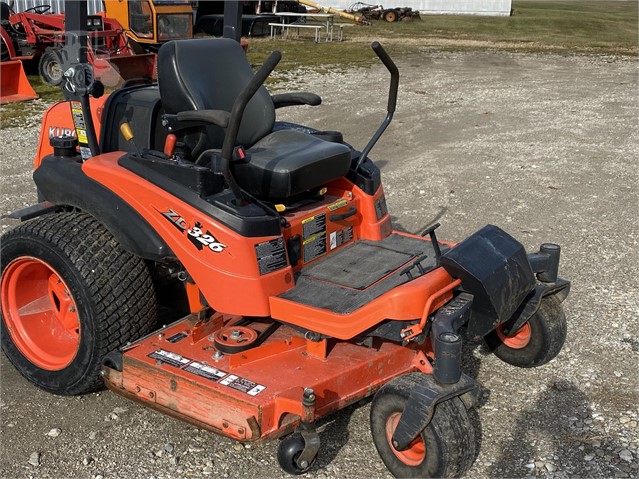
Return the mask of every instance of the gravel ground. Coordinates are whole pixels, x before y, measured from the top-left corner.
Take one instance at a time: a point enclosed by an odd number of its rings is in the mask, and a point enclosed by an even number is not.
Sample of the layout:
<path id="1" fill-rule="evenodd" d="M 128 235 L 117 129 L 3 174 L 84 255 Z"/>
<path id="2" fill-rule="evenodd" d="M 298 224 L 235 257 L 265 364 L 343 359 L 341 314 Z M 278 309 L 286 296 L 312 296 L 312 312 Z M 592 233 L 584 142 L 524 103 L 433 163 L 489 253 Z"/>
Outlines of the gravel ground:
<path id="1" fill-rule="evenodd" d="M 464 369 L 482 384 L 482 395 L 474 414 L 481 450 L 467 477 L 637 477 L 639 466 L 638 390 L 639 314 L 637 239 L 637 161 L 639 151 L 636 59 L 623 57 L 534 55 L 493 52 L 445 53 L 425 49 L 421 54 L 399 59 L 401 91 L 395 120 L 372 154 L 381 166 L 387 198 L 396 228 L 416 232 L 435 221 L 441 221 L 440 237 L 459 241 L 487 223 L 497 224 L 521 240 L 530 251 L 546 240 L 562 244 L 561 274 L 572 281 L 572 292 L 565 305 L 569 326 L 566 347 L 551 364 L 527 371 L 505 365 L 478 344 L 467 347 Z M 241 445 L 158 414 L 108 392 L 72 398 L 52 396 L 31 386 L 1 357 L 1 470 L 4 477 L 152 478 L 185 477 L 283 477 L 275 459 L 276 443 Z M 289 109 L 281 117 L 325 129 L 341 129 L 352 144 L 362 147 L 383 117 L 388 78 L 380 66 L 365 70 L 349 70 L 320 75 L 308 71 L 288 76 L 287 90 L 303 89 L 320 93 L 325 101 L 322 107 Z M 323 446 L 317 466 L 307 477 L 384 477 L 388 475 L 371 442 L 368 423 L 369 403 L 365 401 L 333 416 L 321 426 Z M 37 114 L 29 127 L 1 130 L 2 212 L 31 204 L 36 199 L 29 172 L 37 138 Z M 3 231 L 13 223 L 4 221 Z"/>

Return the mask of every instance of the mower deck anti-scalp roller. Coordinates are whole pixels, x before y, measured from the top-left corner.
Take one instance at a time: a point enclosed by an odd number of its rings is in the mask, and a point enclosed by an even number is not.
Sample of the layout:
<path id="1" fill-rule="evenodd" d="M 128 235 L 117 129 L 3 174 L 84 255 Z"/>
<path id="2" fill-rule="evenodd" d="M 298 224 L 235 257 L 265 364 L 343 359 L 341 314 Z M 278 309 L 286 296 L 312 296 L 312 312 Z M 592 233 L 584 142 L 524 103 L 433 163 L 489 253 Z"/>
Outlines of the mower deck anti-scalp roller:
<path id="1" fill-rule="evenodd" d="M 457 244 L 438 239 L 435 224 L 419 236 L 393 230 L 379 170 L 369 154 L 394 117 L 400 74 L 392 59 L 377 41 L 371 46 L 391 76 L 386 116 L 362 152 L 344 142 L 341 133 L 276 121 L 277 109 L 297 105 L 320 105 L 321 97 L 311 93 L 270 94 L 263 84 L 282 56 L 274 52 L 254 75 L 237 38 L 169 41 L 158 51 L 158 83 L 126 86 L 105 97 L 86 59 L 86 2 L 67 2 L 66 26 L 80 34 L 67 38 L 63 87 L 67 99 L 45 112 L 33 176 L 41 203 L 9 215 L 23 222 L 1 237 L 1 336 L 3 352 L 28 380 L 53 394 L 83 394 L 101 386 L 168 415 L 244 443 L 281 438 L 277 458 L 284 471 L 298 475 L 315 468 L 322 451 L 316 421 L 371 395 L 371 437 L 386 467 L 397 477 L 460 477 L 471 467 L 478 446 L 469 413 L 480 391 L 474 379 L 462 371 L 462 342 L 485 340 L 500 359 L 518 367 L 537 367 L 557 356 L 567 335 L 562 305 L 571 284 L 558 276 L 560 246 L 548 242 L 529 254 L 518 241 L 495 225 L 488 225 Z M 160 309 L 165 326 L 157 327 Z"/>

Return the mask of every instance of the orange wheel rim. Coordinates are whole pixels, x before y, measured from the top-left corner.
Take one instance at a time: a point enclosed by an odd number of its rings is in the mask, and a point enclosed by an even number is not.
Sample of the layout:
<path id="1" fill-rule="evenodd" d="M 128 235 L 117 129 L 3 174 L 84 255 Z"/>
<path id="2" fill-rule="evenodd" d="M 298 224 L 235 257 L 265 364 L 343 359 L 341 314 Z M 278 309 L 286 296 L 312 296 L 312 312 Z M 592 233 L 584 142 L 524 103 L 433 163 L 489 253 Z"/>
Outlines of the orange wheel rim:
<path id="1" fill-rule="evenodd" d="M 504 344 L 508 347 L 514 349 L 521 349 L 527 346 L 531 339 L 532 335 L 532 331 L 529 323 L 527 322 L 521 327 L 513 334 L 507 336 L 503 333 L 501 324 L 496 331 L 498 336 L 502 342 Z"/>
<path id="2" fill-rule="evenodd" d="M 426 446 L 420 434 L 409 444 L 408 448 L 402 451 L 399 451 L 392 446 L 392 437 L 402 414 L 398 412 L 393 414 L 387 419 L 386 428 L 386 436 L 391 449 L 397 458 L 405 464 L 409 466 L 418 466 L 423 462 L 426 456 Z"/>
<path id="3" fill-rule="evenodd" d="M 76 356 L 80 342 L 80 326 L 76 304 L 67 285 L 53 268 L 41 260 L 31 257 L 21 257 L 10 263 L 3 274 L 1 282 L 3 317 L 12 341 L 21 353 L 32 363 L 41 369 L 50 370 L 61 370 L 70 364 Z"/>

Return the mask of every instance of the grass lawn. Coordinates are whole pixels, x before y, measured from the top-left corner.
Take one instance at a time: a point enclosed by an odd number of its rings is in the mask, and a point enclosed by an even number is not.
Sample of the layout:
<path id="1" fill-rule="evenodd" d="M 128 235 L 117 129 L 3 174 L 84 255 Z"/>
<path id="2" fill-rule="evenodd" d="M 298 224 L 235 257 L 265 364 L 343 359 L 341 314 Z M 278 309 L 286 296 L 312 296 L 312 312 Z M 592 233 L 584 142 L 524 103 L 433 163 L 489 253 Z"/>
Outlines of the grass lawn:
<path id="1" fill-rule="evenodd" d="M 453 50 L 490 49 L 535 52 L 616 54 L 637 56 L 638 52 L 638 2 L 634 0 L 541 0 L 525 1 L 513 0 L 513 15 L 509 17 L 493 17 L 438 15 L 423 16 L 421 21 L 389 23 L 375 20 L 370 26 L 349 25 L 343 29 L 346 41 L 316 44 L 309 38 L 287 40 L 259 38 L 250 39 L 248 59 L 257 66 L 275 49 L 282 51 L 283 59 L 277 70 L 281 76 L 301 66 L 320 71 L 330 66 L 332 72 L 337 67 L 366 66 L 377 61 L 369 43 L 375 39 L 391 46 L 395 57 L 425 47 Z M 17 126 L 24 115 L 24 103 L 16 103 L 0 107 L 0 127 Z M 63 99 L 59 89 L 44 85 L 37 75 L 29 75 L 29 80 L 42 99 Z"/>
<path id="2" fill-rule="evenodd" d="M 421 21 L 389 23 L 375 20 L 371 26 L 350 26 L 343 31 L 347 41 L 341 44 L 333 43 L 314 44 L 308 40 L 250 39 L 249 58 L 258 64 L 274 49 L 282 50 L 284 57 L 280 69 L 286 69 L 288 64 L 303 65 L 318 67 L 328 64 L 337 65 L 366 65 L 374 61 L 374 56 L 368 45 L 376 38 L 385 44 L 392 44 L 394 52 L 410 51 L 423 46 L 431 46 L 444 49 L 492 49 L 535 52 L 588 53 L 638 55 L 639 20 L 637 1 L 593 0 L 520 1 L 514 0 L 512 4 L 513 15 L 509 17 L 493 17 L 438 15 L 423 15 Z"/>

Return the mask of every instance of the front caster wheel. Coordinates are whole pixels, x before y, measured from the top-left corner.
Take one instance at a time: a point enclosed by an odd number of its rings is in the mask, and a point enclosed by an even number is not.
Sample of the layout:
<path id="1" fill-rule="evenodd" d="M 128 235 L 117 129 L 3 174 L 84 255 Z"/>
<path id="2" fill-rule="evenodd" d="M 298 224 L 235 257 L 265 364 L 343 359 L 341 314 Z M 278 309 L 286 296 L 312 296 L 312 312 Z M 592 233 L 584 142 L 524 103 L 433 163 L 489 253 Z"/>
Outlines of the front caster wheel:
<path id="1" fill-rule="evenodd" d="M 430 478 L 435 477 L 461 477 L 470 467 L 474 459 L 476 445 L 474 428 L 468 415 L 466 408 L 460 398 L 455 397 L 437 404 L 431 421 L 421 433 L 409 444 L 408 448 L 402 451 L 396 449 L 392 444 L 392 437 L 412 390 L 423 377 L 422 373 L 412 373 L 392 380 L 377 392 L 372 403 L 370 417 L 373 440 L 381 458 L 390 472 L 396 477 Z"/>
<path id="2" fill-rule="evenodd" d="M 298 464 L 298 460 L 305 447 L 305 443 L 304 439 L 300 433 L 296 432 L 284 438 L 281 442 L 278 448 L 277 457 L 279 463 L 282 469 L 286 472 L 293 475 L 299 475 L 308 472 L 315 463 L 317 456 L 309 462 Z"/>
<path id="3" fill-rule="evenodd" d="M 514 366 L 525 368 L 540 366 L 552 360 L 561 350 L 565 341 L 567 332 L 566 318 L 561 303 L 557 297 L 549 296 L 542 299 L 539 309 L 521 328 L 507 336 L 502 331 L 501 326 L 485 337 L 486 342 L 498 358 L 505 362 Z"/>

